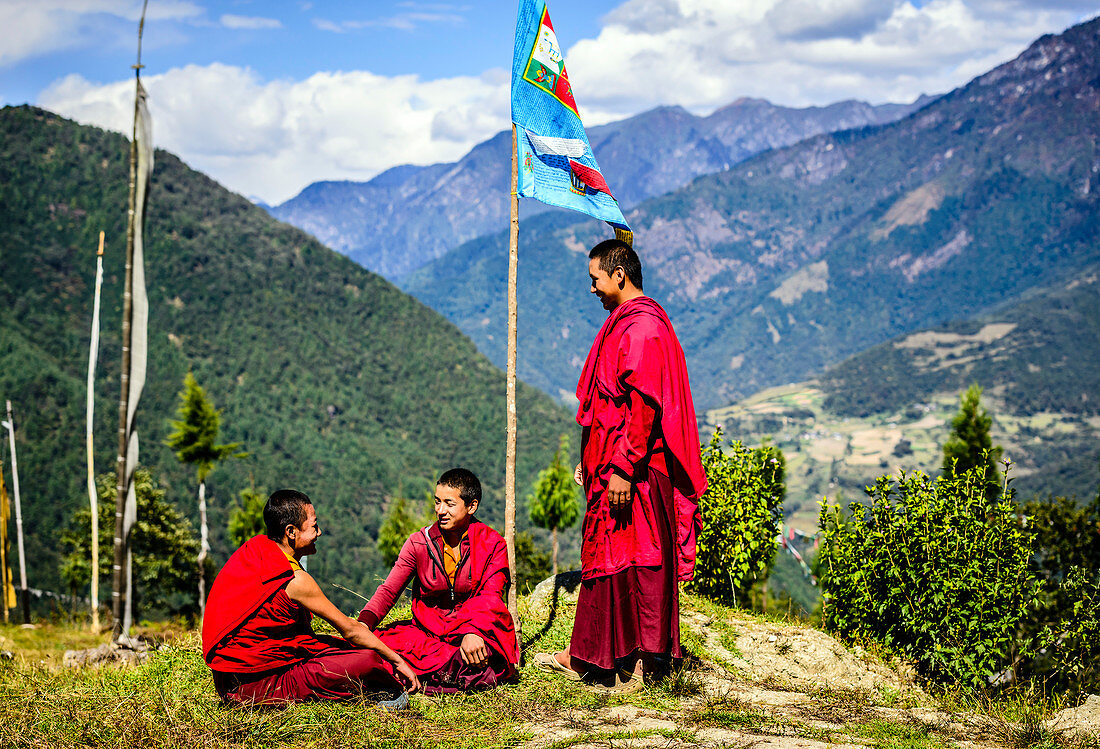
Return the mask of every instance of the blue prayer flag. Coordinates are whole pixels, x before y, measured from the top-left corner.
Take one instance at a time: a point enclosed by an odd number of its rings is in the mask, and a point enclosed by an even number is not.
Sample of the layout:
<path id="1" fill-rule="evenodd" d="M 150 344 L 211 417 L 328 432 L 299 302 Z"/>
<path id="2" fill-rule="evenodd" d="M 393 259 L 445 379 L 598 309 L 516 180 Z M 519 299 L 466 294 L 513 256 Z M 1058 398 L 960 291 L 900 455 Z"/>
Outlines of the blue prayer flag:
<path id="1" fill-rule="evenodd" d="M 520 0 L 513 58 L 511 101 L 512 120 L 517 129 L 518 195 L 551 205 L 576 210 L 605 221 L 616 229 L 616 235 L 630 241 L 630 232 L 622 212 L 598 166 L 577 110 L 564 61 L 544 0 Z"/>

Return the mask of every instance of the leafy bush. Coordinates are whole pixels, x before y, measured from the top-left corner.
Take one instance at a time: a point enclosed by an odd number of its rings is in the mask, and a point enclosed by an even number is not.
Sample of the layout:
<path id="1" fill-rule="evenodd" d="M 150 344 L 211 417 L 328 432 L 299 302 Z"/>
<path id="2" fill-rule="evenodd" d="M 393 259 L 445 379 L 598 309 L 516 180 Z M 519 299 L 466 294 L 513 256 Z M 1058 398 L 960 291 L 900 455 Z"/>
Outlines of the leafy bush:
<path id="1" fill-rule="evenodd" d="M 922 473 L 883 476 L 868 491 L 871 504 L 849 503 L 847 511 L 824 502 L 819 519 L 823 538 L 820 554 L 821 582 L 826 595 L 825 628 L 849 639 L 867 638 L 878 642 L 914 662 L 922 673 L 937 680 L 956 681 L 975 688 L 988 682 L 1010 662 L 1018 626 L 1037 593 L 1037 584 L 1028 568 L 1031 540 L 1019 522 L 1011 491 L 994 503 L 987 498 L 983 463 L 966 474 L 932 480 Z"/>
<path id="2" fill-rule="evenodd" d="M 1072 692 L 1096 692 L 1100 687 L 1100 571 L 1074 568 L 1067 577 L 1061 591 L 1071 604 L 1059 626 L 1048 629 L 1045 634 L 1044 643 L 1054 665 L 1054 673 Z"/>
<path id="3" fill-rule="evenodd" d="M 530 592 L 539 583 L 548 577 L 551 573 L 551 555 L 536 542 L 529 531 L 520 531 L 515 538 L 516 580 L 517 592 L 522 595 Z"/>
<path id="4" fill-rule="evenodd" d="M 785 491 L 785 463 L 782 451 L 768 444 L 754 449 L 744 447 L 740 441 L 729 442 L 728 451 L 722 447 L 722 433 L 719 428 L 703 452 L 702 459 L 710 487 L 700 501 L 703 523 L 698 539 L 695 575 L 690 587 L 695 592 L 718 601 L 746 603 L 752 583 L 767 574 L 775 555 L 775 543 Z"/>
<path id="5" fill-rule="evenodd" d="M 1100 645 L 1091 649 L 1092 667 L 1088 665 L 1088 639 L 1100 644 L 1100 634 L 1097 629 L 1100 618 L 1100 578 L 1092 579 L 1100 568 L 1100 500 L 1083 506 L 1074 499 L 1054 496 L 1034 499 L 1023 505 L 1023 514 L 1033 537 L 1034 552 L 1030 565 L 1040 584 L 1039 602 L 1022 629 L 1027 636 L 1041 635 L 1046 646 L 1023 664 L 1022 675 L 1042 680 L 1048 689 L 1059 692 L 1096 691 L 1100 686 Z"/>

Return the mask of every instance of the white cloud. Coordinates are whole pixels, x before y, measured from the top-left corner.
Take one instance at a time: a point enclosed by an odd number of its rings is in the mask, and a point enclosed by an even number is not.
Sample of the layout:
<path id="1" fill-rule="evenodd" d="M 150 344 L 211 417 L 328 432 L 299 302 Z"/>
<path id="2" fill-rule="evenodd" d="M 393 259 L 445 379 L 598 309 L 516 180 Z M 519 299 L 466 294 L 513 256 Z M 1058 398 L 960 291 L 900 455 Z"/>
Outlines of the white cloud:
<path id="1" fill-rule="evenodd" d="M 312 23 L 318 30 L 327 31 L 335 33 L 342 33 L 346 30 L 337 23 L 325 19 L 317 18 L 312 19 Z"/>
<path id="2" fill-rule="evenodd" d="M 629 0 L 607 15 L 598 37 L 580 41 L 565 53 L 571 82 L 586 122 L 593 124 L 614 120 L 661 104 L 680 104 L 698 113 L 708 112 L 741 96 L 761 97 L 786 105 L 805 106 L 852 98 L 876 102 L 912 100 L 920 94 L 945 92 L 1019 53 L 1038 36 L 1060 30 L 1100 11 L 1098 0 L 931 0 L 918 6 L 909 0 Z"/>
<path id="3" fill-rule="evenodd" d="M 400 6 L 412 8 L 409 11 L 383 17 L 337 21 L 318 18 L 313 19 L 313 25 L 320 30 L 337 33 L 368 28 L 390 28 L 405 31 L 412 31 L 425 24 L 438 24 L 461 25 L 466 21 L 463 12 L 469 10 L 468 6 L 454 6 L 443 4 L 431 4 L 401 3 Z"/>
<path id="4" fill-rule="evenodd" d="M 232 29 L 258 30 L 282 28 L 282 23 L 277 19 L 261 17 L 244 16 L 229 14 L 223 14 L 220 19 L 221 24 L 226 27 Z"/>
<path id="5" fill-rule="evenodd" d="M 1100 11 L 1099 0 L 865 0 L 629 0 L 605 16 L 598 37 L 577 42 L 566 54 L 571 81 L 587 125 L 593 125 L 632 115 L 661 104 L 678 104 L 703 114 L 743 96 L 762 97 L 783 105 L 804 106 L 854 98 L 874 102 L 909 101 L 922 93 L 944 93 L 1016 55 L 1037 36 L 1061 29 Z M 459 159 L 470 147 L 509 126 L 508 81 L 504 70 L 428 81 L 413 75 L 387 77 L 367 72 L 320 72 L 301 80 L 268 80 L 249 68 L 216 64 L 178 68 L 147 78 L 156 142 L 236 191 L 278 204 L 311 182 L 324 179 L 366 180 L 385 169 L 403 163 L 431 163 Z M 78 75 L 55 82 L 39 96 L 39 104 L 79 120 L 128 133 L 132 108 L 132 81 L 97 86 Z M 25 34 L 31 38 L 49 16 L 49 39 L 62 39 L 58 24 L 88 14 L 111 12 L 135 18 L 141 3 L 104 0 L 42 0 L 35 8 L 64 8 L 61 14 L 24 10 L 32 4 L 0 0 L 0 32 L 11 36 L 19 13 L 39 19 Z M 456 22 L 470 7 L 450 4 L 402 3 L 397 15 L 369 22 L 312 20 L 316 28 L 345 33 L 368 23 Z M 186 1 L 157 0 L 158 12 L 201 17 L 202 11 Z M 0 53 L 12 55 L 10 42 Z"/>
<path id="6" fill-rule="evenodd" d="M 807 40 L 834 38 L 859 38 L 872 31 L 891 16 L 901 0 L 779 0 L 766 13 L 765 20 L 780 38 Z"/>
<path id="7" fill-rule="evenodd" d="M 327 179 L 366 180 L 385 169 L 401 163 L 431 163 L 456 160 L 476 144 L 509 126 L 508 77 L 500 70 L 480 76 L 423 81 L 415 76 L 384 77 L 367 72 L 318 73 L 302 81 L 264 81 L 252 70 L 220 64 L 206 66 L 189 66 L 141 79 L 148 91 L 155 145 L 181 155 L 190 165 L 207 173 L 235 191 L 273 203 L 283 202 L 312 181 Z M 41 93 L 39 104 L 76 120 L 128 133 L 132 114 L 133 82 L 96 85 L 77 75 L 70 75 Z"/>
<path id="8" fill-rule="evenodd" d="M 81 47 L 102 40 L 102 26 L 109 20 L 133 22 L 136 35 L 136 24 L 141 14 L 141 0 L 0 0 L 0 67 L 10 66 L 23 60 L 61 50 Z M 199 17 L 204 13 L 196 4 L 185 0 L 161 0 L 150 5 L 146 20 L 189 19 Z"/>

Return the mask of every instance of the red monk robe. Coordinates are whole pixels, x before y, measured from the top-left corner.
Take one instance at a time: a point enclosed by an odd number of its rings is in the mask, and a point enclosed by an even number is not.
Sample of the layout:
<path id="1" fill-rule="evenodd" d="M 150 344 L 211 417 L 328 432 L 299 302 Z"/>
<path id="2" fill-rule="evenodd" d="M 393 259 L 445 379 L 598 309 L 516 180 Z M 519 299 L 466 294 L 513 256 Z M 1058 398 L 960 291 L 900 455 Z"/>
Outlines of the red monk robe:
<path id="1" fill-rule="evenodd" d="M 313 634 L 311 625 L 312 613 L 289 598 L 285 589 L 294 576 L 293 563 L 274 541 L 263 535 L 250 539 L 231 556 L 214 581 L 207 602 L 202 630 L 203 655 L 214 676 L 216 689 L 227 702 L 273 704 L 313 699 L 341 699 L 353 697 L 364 689 L 400 690 L 392 668 L 373 650 L 356 647 L 341 638 Z"/>
<path id="2" fill-rule="evenodd" d="M 697 535 L 701 521 L 697 502 L 708 486 L 701 461 L 697 427 L 683 352 L 666 313 L 654 300 L 641 295 L 614 307 L 593 343 L 578 385 L 578 422 L 583 428 L 581 465 L 587 505 L 582 527 L 582 586 L 569 655 L 601 669 L 615 668 L 616 661 L 639 651 L 680 657 L 677 582 L 693 578 Z M 629 507 L 613 513 L 606 496 L 608 481 L 615 472 L 633 484 Z"/>
<path id="3" fill-rule="evenodd" d="M 412 619 L 395 622 L 376 630 L 376 635 L 389 646 L 402 655 L 420 678 L 426 694 L 488 688 L 514 676 L 518 653 L 514 624 L 503 598 L 509 581 L 506 548 L 503 538 L 486 524 L 473 520 L 461 540 L 453 585 L 447 574 L 442 537 L 438 524 L 434 523 L 412 534 L 405 542 L 393 569 L 360 614 L 359 619 L 372 629 L 386 616 L 405 587 L 412 581 Z M 487 666 L 476 667 L 463 662 L 459 644 L 465 634 L 475 634 L 483 638 L 492 655 Z"/>

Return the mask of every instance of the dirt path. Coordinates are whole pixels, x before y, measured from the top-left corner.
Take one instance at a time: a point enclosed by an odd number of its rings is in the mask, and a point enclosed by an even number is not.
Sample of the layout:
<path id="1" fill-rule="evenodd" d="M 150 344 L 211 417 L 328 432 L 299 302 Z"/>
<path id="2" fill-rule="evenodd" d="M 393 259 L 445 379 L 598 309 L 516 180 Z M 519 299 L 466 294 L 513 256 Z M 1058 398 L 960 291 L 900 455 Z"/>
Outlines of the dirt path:
<path id="1" fill-rule="evenodd" d="M 734 747 L 738 749 L 846 749 L 850 747 L 882 747 L 886 749 L 981 749 L 1026 747 L 1026 727 L 976 713 L 948 713 L 936 708 L 934 701 L 916 685 L 912 669 L 892 668 L 857 648 L 849 649 L 827 634 L 811 628 L 736 615 L 720 622 L 699 611 L 684 611 L 680 625 L 704 643 L 704 659 L 675 678 L 671 688 L 681 696 L 679 711 L 659 711 L 629 703 L 571 712 L 555 720 L 521 727 L 533 735 L 522 749 L 676 749 L 682 747 Z M 1097 724 L 1084 724 L 1075 712 L 1056 726 L 1054 718 L 1047 724 L 1063 748 L 1095 749 L 1100 728 L 1100 701 L 1097 697 Z M 1088 731 L 1074 734 L 1083 725 Z"/>

